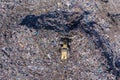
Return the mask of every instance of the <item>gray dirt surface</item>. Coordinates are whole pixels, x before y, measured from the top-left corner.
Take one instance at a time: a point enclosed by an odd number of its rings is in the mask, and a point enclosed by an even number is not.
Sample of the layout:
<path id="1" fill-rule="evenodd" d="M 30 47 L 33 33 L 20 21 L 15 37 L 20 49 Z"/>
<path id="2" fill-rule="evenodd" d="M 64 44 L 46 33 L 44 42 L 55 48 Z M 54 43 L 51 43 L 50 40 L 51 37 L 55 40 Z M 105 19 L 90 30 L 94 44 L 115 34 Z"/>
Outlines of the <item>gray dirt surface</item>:
<path id="1" fill-rule="evenodd" d="M 120 0 L 0 0 L 0 80 L 120 80 L 120 23 Z M 44 14 L 49 14 L 49 12 L 53 12 L 58 10 L 58 12 L 65 11 L 67 16 L 69 16 L 69 13 L 73 13 L 73 17 L 71 15 L 68 21 L 71 22 L 71 20 L 76 21 L 79 19 L 79 16 L 83 14 L 86 11 L 90 15 L 84 15 L 84 18 L 75 26 L 81 26 L 81 28 L 74 29 L 69 32 L 70 37 L 72 40 L 70 44 L 69 58 L 64 61 L 60 59 L 61 54 L 60 51 L 61 46 L 60 45 L 60 38 L 65 36 L 64 35 L 54 30 L 40 29 L 35 30 L 33 25 L 31 28 L 26 25 L 19 25 L 27 15 L 41 16 L 39 15 Z M 96 22 L 95 26 L 91 30 L 91 26 L 86 26 L 90 21 Z M 67 23 L 67 22 L 64 18 L 60 18 L 61 25 Z M 45 23 L 40 23 L 41 17 L 38 21 L 40 26 Z M 77 14 L 78 18 L 74 17 L 74 13 Z M 94 32 L 100 33 L 95 35 Z M 41 26 L 45 28 L 45 25 Z M 59 19 L 55 19 L 58 21 Z M 55 24 L 57 23 L 52 23 Z"/>

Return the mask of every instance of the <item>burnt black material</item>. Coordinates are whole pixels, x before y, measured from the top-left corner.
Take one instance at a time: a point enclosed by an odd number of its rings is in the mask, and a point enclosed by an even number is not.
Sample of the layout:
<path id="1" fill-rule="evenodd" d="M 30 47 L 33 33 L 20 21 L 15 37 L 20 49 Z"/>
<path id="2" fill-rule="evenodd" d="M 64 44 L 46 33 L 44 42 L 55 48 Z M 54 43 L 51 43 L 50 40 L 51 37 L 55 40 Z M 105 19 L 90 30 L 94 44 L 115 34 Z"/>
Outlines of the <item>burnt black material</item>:
<path id="1" fill-rule="evenodd" d="M 39 15 L 41 16 L 30 15 L 26 16 L 22 21 L 20 24 L 21 25 L 25 25 L 29 28 L 40 29 L 53 30 L 56 32 L 64 33 L 62 32 L 68 33 L 72 30 L 79 29 L 83 31 L 85 34 L 91 36 L 88 38 L 93 38 L 93 42 L 95 43 L 97 49 L 99 49 L 102 53 L 103 56 L 107 59 L 107 63 L 109 67 L 108 66 L 108 71 L 112 73 L 117 76 L 120 76 L 120 69 L 116 69 L 116 67 L 119 68 L 120 68 L 120 63 L 117 59 L 114 66 L 113 60 L 115 59 L 113 59 L 114 57 L 112 49 L 110 46 L 110 44 L 109 40 L 105 39 L 104 37 L 100 35 L 100 33 L 95 30 L 95 25 L 97 26 L 101 26 L 96 23 L 98 22 L 93 21 L 85 22 L 84 19 L 85 16 L 91 14 L 90 12 L 86 11 L 85 11 L 81 14 L 77 13 L 73 13 L 62 11 L 53 11 L 55 12 L 50 12 L 45 14 Z M 67 38 L 62 38 L 62 40 L 66 40 L 64 41 L 69 42 L 69 39 Z M 107 0 L 103 0 L 106 2 L 107 2 Z M 109 13 L 108 16 L 111 16 Z"/>
<path id="2" fill-rule="evenodd" d="M 103 2 L 108 3 L 110 1 L 108 0 L 100 0 Z"/>
<path id="3" fill-rule="evenodd" d="M 120 69 L 120 58 L 118 58 L 115 62 L 115 66 Z"/>
<path id="4" fill-rule="evenodd" d="M 62 11 L 56 11 L 54 12 L 50 12 L 46 14 L 42 14 L 39 16 L 32 15 L 28 15 L 24 18 L 20 24 L 21 25 L 25 25 L 29 28 L 39 29 L 43 28 L 49 30 L 54 30 L 54 31 L 63 33 L 64 32 L 69 33 L 71 29 L 72 30 L 78 28 L 78 27 L 77 25 L 71 26 L 71 25 L 75 23 L 77 24 L 80 22 L 76 22 L 81 20 L 85 17 L 83 16 L 86 15 L 91 14 L 87 11 L 85 11 L 82 15 L 78 15 L 76 16 L 73 14 L 79 14 L 77 13 L 73 13 Z M 72 17 L 76 18 L 74 20 L 76 21 L 71 20 L 71 16 Z M 87 24 L 91 25 L 93 23 L 91 22 Z"/>
<path id="5" fill-rule="evenodd" d="M 116 14 L 107 13 L 107 15 L 111 20 L 111 21 L 117 25 L 119 24 L 120 18 L 120 13 Z"/>

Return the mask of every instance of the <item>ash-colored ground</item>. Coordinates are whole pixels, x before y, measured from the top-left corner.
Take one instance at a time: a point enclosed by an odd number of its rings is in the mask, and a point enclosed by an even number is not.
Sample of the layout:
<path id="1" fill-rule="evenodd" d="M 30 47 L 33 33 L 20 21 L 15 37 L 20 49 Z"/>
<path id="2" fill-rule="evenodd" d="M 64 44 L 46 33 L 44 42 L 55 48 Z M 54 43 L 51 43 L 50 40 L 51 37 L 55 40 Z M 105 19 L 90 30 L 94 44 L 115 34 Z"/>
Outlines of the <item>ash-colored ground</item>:
<path id="1" fill-rule="evenodd" d="M 28 28 L 24 25 L 19 25 L 23 18 L 28 15 L 32 14 L 37 16 L 38 15 L 47 13 L 47 12 L 59 10 L 71 12 L 79 12 L 81 15 L 83 11 L 89 11 L 93 14 L 88 15 L 85 20 L 90 21 L 92 20 L 97 22 L 101 27 L 96 27 L 96 31 L 97 31 L 103 36 L 110 41 L 110 46 L 113 51 L 114 59 L 113 63 L 114 63 L 115 68 L 119 73 L 120 71 L 120 61 L 116 62 L 118 66 L 116 68 L 115 61 L 120 58 L 120 0 L 65 0 L 0 0 L 0 80 L 120 80 L 118 76 L 117 76 L 112 72 L 107 71 L 107 67 L 110 67 L 107 63 L 107 59 L 103 56 L 101 51 L 98 49 L 96 49 L 95 45 L 92 40 L 92 38 L 88 38 L 88 36 L 80 30 L 79 29 L 71 31 L 70 36 L 71 34 L 72 41 L 70 44 L 71 49 L 70 53 L 70 57 L 67 60 L 63 61 L 60 60 L 60 56 L 61 54 L 59 50 L 60 48 L 60 39 L 62 35 L 56 32 L 51 30 L 52 31 L 42 29 L 37 32 L 35 29 L 29 28 Z"/>

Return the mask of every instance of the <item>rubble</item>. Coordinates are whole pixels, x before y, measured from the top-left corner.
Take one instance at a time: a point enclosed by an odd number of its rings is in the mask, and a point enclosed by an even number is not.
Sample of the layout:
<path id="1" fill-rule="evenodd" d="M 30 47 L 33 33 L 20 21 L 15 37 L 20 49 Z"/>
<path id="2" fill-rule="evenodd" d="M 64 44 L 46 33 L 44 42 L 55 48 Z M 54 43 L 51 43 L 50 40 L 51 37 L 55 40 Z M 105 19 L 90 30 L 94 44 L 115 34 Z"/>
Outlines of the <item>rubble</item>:
<path id="1" fill-rule="evenodd" d="M 120 30 L 119 25 L 119 4 L 115 3 L 120 1 L 104 0 L 97 1 L 95 0 L 56 0 L 28 0 L 30 1 L 12 0 L 7 1 L 5 0 L 0 0 L 0 19 L 1 17 L 0 24 L 0 80 L 12 80 L 16 79 L 21 80 L 97 80 L 119 80 L 120 72 L 120 64 L 119 60 L 120 56 L 119 52 L 120 44 L 119 46 L 120 41 L 119 30 Z M 61 56 L 60 49 L 60 39 L 66 36 L 72 40 L 69 45 L 70 47 L 70 55 L 68 59 L 64 61 L 61 61 L 60 56 Z"/>

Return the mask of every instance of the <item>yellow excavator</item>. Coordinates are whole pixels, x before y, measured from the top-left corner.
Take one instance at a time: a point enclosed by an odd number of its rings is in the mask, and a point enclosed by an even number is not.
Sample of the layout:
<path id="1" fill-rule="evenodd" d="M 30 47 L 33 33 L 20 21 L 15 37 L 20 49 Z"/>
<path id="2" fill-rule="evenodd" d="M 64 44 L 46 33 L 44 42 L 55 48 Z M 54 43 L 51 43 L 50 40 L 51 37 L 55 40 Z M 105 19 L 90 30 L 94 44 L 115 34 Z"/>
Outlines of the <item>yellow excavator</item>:
<path id="1" fill-rule="evenodd" d="M 68 53 L 69 49 L 68 51 L 68 45 L 67 44 L 63 44 L 61 48 L 61 60 L 66 60 L 68 57 Z"/>
<path id="2" fill-rule="evenodd" d="M 69 52 L 70 46 L 69 45 L 70 39 L 68 38 L 62 38 L 61 41 L 62 41 L 61 48 L 61 60 L 66 60 L 69 56 Z"/>

